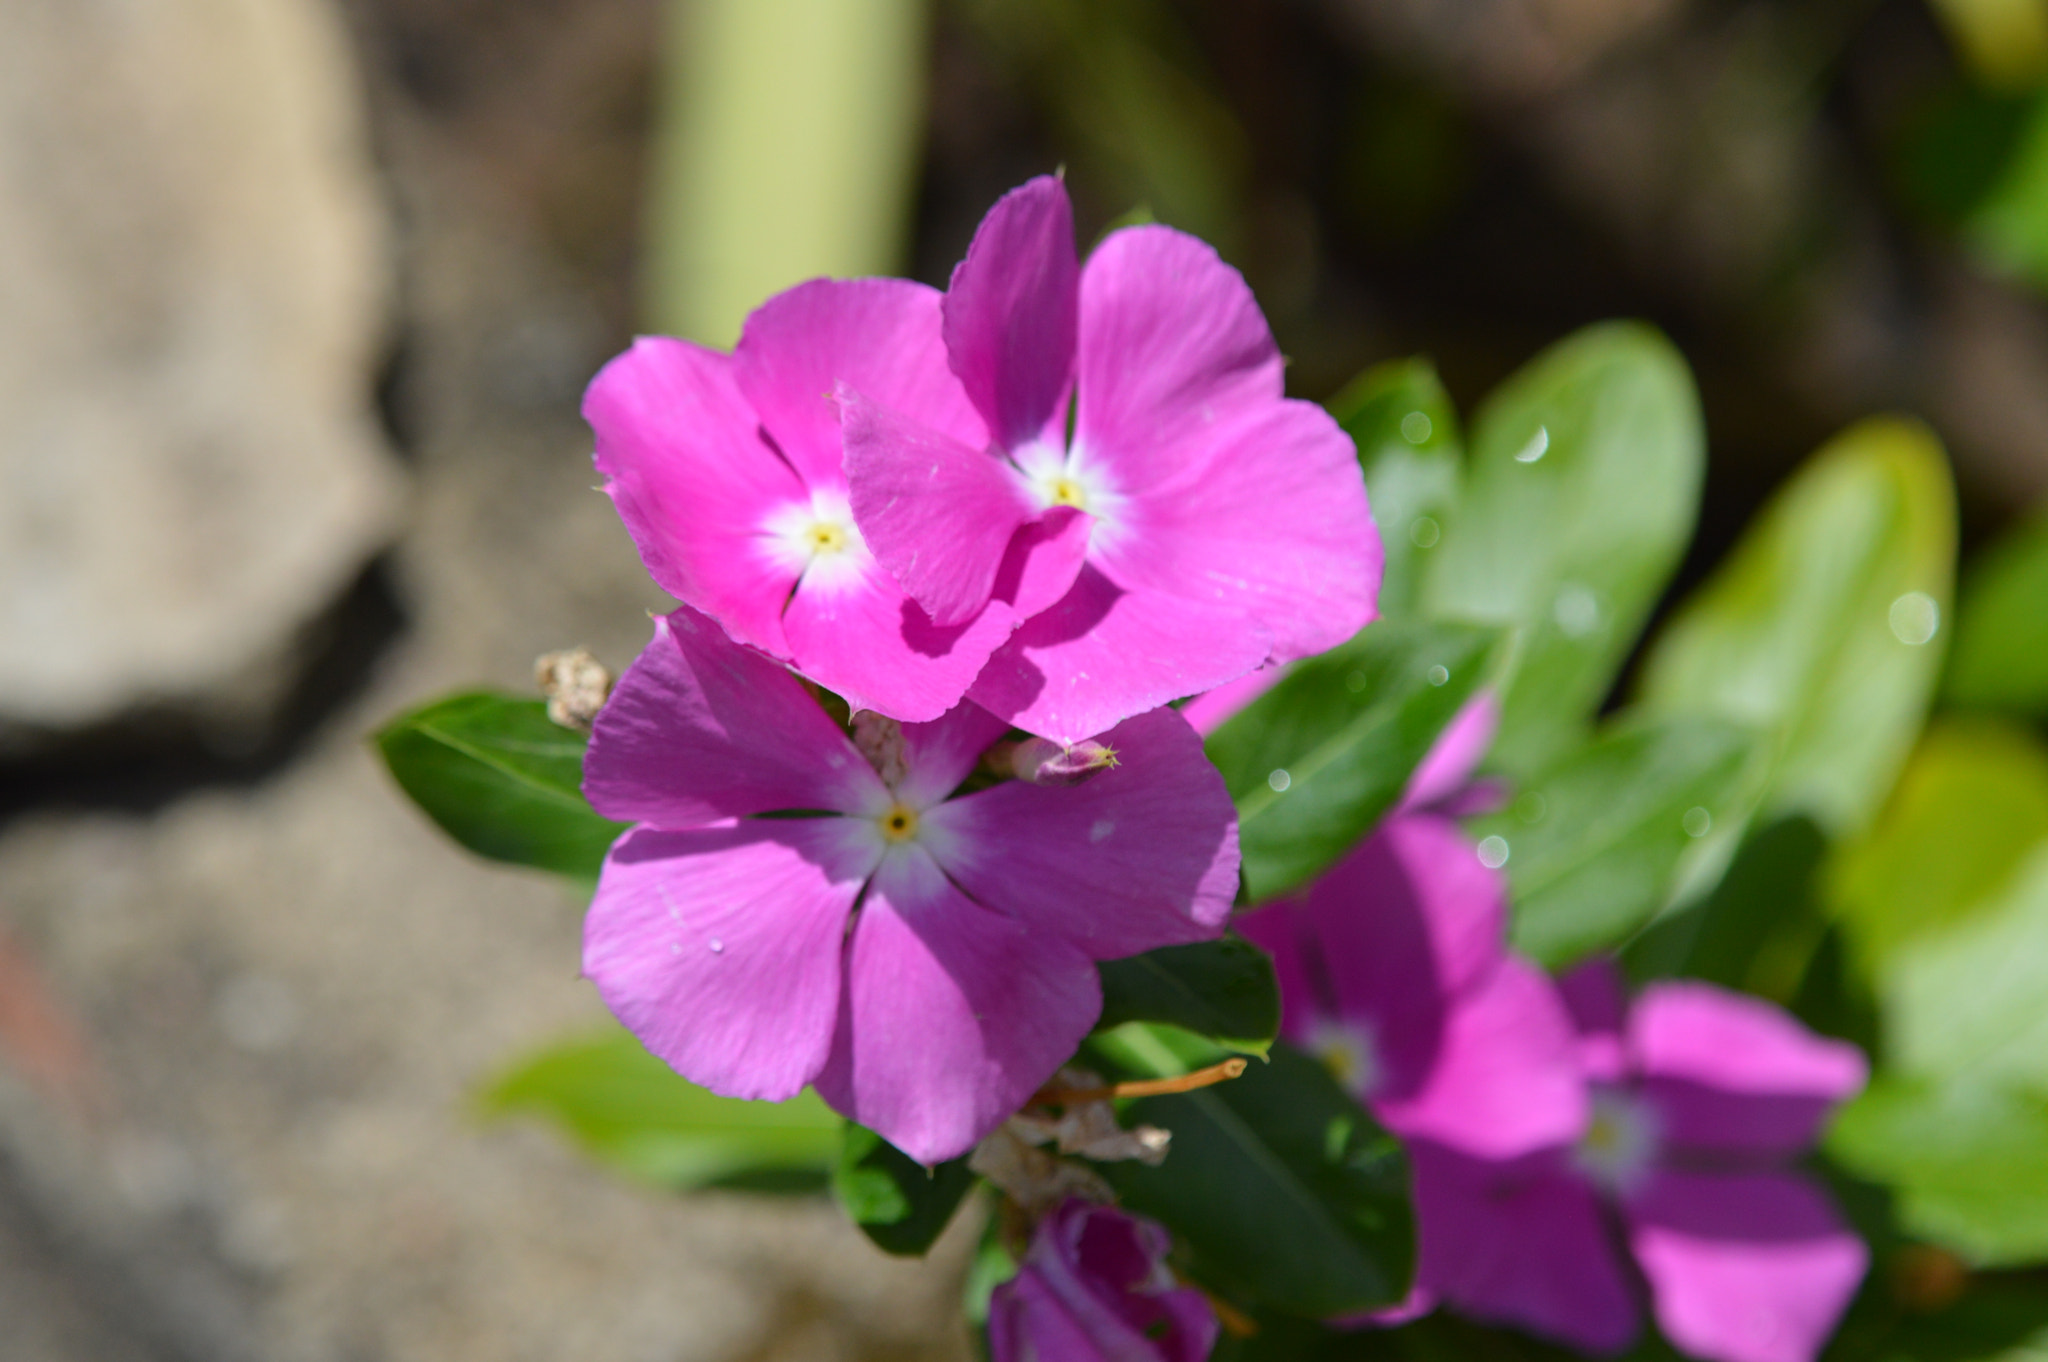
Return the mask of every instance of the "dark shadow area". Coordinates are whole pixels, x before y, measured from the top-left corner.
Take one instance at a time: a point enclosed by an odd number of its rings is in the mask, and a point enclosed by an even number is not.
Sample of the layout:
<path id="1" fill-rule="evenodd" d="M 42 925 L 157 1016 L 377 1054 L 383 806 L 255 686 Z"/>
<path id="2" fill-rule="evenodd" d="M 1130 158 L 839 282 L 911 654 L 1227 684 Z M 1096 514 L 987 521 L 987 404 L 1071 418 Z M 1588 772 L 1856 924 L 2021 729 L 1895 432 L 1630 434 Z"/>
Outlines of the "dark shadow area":
<path id="1" fill-rule="evenodd" d="M 95 808 L 148 813 L 197 788 L 254 786 L 286 767 L 314 740 L 328 720 L 363 692 L 380 661 L 406 630 L 407 622 L 388 553 L 372 561 L 333 605 L 303 628 L 287 662 L 291 677 L 266 714 L 226 713 L 214 719 L 167 708 L 144 709 L 92 729 L 66 734 L 9 734 L 11 755 L 0 755 L 0 826 L 30 809 Z"/>

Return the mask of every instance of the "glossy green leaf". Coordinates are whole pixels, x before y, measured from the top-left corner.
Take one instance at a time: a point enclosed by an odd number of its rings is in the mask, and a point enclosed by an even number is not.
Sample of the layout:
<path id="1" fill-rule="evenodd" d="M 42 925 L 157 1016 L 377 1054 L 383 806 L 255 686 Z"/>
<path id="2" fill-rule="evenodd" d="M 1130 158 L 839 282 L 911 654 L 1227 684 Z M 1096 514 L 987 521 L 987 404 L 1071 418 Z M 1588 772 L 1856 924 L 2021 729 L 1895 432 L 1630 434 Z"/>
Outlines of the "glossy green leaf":
<path id="1" fill-rule="evenodd" d="M 1751 830 L 1711 893 L 1659 919 L 1629 944 L 1623 957 L 1631 977 L 1641 981 L 1663 977 L 1695 978 L 1786 1002 L 1801 978 L 1787 978 L 1785 941 L 1810 937 L 1820 919 L 1815 885 L 1829 844 L 1811 819 L 1794 816 Z"/>
<path id="2" fill-rule="evenodd" d="M 1132 1102 L 1125 1119 L 1171 1130 L 1171 1152 L 1157 1169 L 1130 1161 L 1100 1166 L 1126 1205 L 1163 1222 L 1191 1257 L 1191 1267 L 1205 1283 L 1273 1307 L 1312 1318 L 1359 1312 L 1389 1304 L 1406 1294 L 1412 1269 L 1414 1232 L 1406 1160 L 1399 1146 L 1337 1084 L 1321 1064 L 1283 1043 L 1275 1044 L 1268 1063 L 1253 1062 L 1242 1078 L 1190 1093 Z"/>
<path id="3" fill-rule="evenodd" d="M 1778 754 L 1762 795 L 1766 815 L 1807 812 L 1836 836 L 1862 828 L 1884 797 L 1920 726 L 1941 657 L 1951 584 L 1955 526 L 1953 490 L 1939 442 L 1919 423 L 1883 417 L 1852 426 L 1817 454 L 1769 504 L 1712 579 L 1686 603 L 1657 640 L 1645 664 L 1642 698 L 1655 712 L 1717 716 L 1769 734 Z"/>
<path id="4" fill-rule="evenodd" d="M 1096 1029 L 1110 1029 L 1132 1021 L 1166 1023 L 1214 1040 L 1229 1049 L 1263 1055 L 1279 1031 L 1280 998 L 1272 961 L 1263 950 L 1232 934 L 1215 941 L 1165 947 L 1141 955 L 1099 963 L 1104 1003 Z"/>
<path id="5" fill-rule="evenodd" d="M 1608 324 L 1581 331 L 1538 356 L 1492 395 L 1475 420 L 1461 496 L 1421 584 L 1424 612 L 1432 617 L 1510 626 L 1517 631 L 1517 654 L 1492 759 L 1519 777 L 1539 768 L 1576 740 L 1602 702 L 1690 539 L 1697 513 L 1704 440 L 1697 396 L 1685 361 L 1661 334 L 1641 324 Z"/>
<path id="6" fill-rule="evenodd" d="M 1377 600 L 1381 618 L 1404 618 L 1414 614 L 1417 570 L 1441 542 L 1443 526 L 1457 497 L 1462 450 L 1455 412 L 1429 360 L 1411 359 L 1383 363 L 1362 374 L 1326 405 L 1355 443 L 1369 493 L 1373 515 L 1385 552 L 1385 572 Z"/>
<path id="7" fill-rule="evenodd" d="M 976 1180 L 963 1157 L 927 1169 L 864 1126 L 848 1122 L 832 1176 L 833 1195 L 850 1218 L 880 1249 L 899 1256 L 923 1255 L 943 1232 Z"/>
<path id="8" fill-rule="evenodd" d="M 632 1176 L 672 1187 L 690 1187 L 754 1174 L 766 1184 L 796 1176 L 820 1187 L 840 1150 L 842 1120 L 808 1089 L 785 1103 L 767 1103 L 719 1097 L 682 1079 L 626 1032 L 616 1029 L 551 1046 L 525 1058 L 480 1095 L 486 1115 L 534 1114 L 554 1122 L 593 1157 Z"/>
<path id="9" fill-rule="evenodd" d="M 1943 695 L 1950 704 L 2048 716 L 2048 514 L 2041 514 L 1991 548 L 1964 573 L 1957 609 L 1956 628 Z"/>
<path id="10" fill-rule="evenodd" d="M 1829 1154 L 1856 1174 L 1892 1187 L 1901 1227 L 1986 1266 L 2048 1260 L 2048 1093 L 1981 1082 L 1882 1078 L 1838 1114 L 1826 1142 Z"/>
<path id="11" fill-rule="evenodd" d="M 1740 807 L 1745 770 L 1752 764 L 1755 739 L 1746 729 L 1709 720 L 1634 721 L 1611 728 L 1553 763 L 1525 785 L 1508 808 L 1470 823 L 1484 861 L 1503 860 L 1515 903 L 1512 937 L 1516 948 L 1547 965 L 1562 965 L 1598 949 L 1615 946 L 1663 907 L 1675 886 L 1682 856 Z"/>
<path id="12" fill-rule="evenodd" d="M 542 702 L 483 692 L 453 695 L 395 720 L 375 737 L 381 754 L 401 788 L 455 840 L 480 855 L 594 882 L 607 850 L 625 826 L 596 815 L 580 792 L 585 736 L 551 723 Z"/>
<path id="13" fill-rule="evenodd" d="M 2004 887 L 2034 848 L 2048 839 L 2048 749 L 2024 729 L 1986 719 L 1946 719 L 1930 727 L 1904 769 L 1885 808 L 1868 833 L 1839 850 L 1827 876 L 1827 901 L 1856 948 L 1856 957 L 1866 974 L 1874 974 L 1917 940 L 1965 919 Z"/>
<path id="14" fill-rule="evenodd" d="M 1246 885 L 1254 899 L 1265 899 L 1307 882 L 1351 848 L 1398 799 L 1411 773 L 1448 722 L 1491 676 L 1497 632 L 1481 627 L 1384 621 L 1331 652 L 1294 664 L 1276 685 L 1218 728 L 1205 745 L 1237 804 Z"/>
<path id="15" fill-rule="evenodd" d="M 1922 935 L 1885 963 L 1877 985 L 1885 1026 L 1887 1061 L 1905 1071 L 1923 1075 L 2034 1084 L 2048 1092 L 2048 843 L 2042 843 L 2012 872 L 2003 892 L 1977 906 L 1964 920 L 1936 934 Z"/>

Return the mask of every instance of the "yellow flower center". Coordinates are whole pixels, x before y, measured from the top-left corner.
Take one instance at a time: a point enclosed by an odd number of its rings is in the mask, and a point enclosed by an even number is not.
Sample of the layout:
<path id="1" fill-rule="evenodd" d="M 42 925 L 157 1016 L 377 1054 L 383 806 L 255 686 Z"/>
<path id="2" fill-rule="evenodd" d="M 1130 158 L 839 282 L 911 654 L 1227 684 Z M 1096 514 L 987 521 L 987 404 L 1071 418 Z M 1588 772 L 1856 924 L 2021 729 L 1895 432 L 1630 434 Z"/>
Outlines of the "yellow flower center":
<path id="1" fill-rule="evenodd" d="M 1087 498 L 1085 490 L 1079 481 L 1070 476 L 1061 475 L 1050 481 L 1049 494 L 1052 504 L 1069 506 L 1085 510 L 1087 506 Z"/>
<path id="2" fill-rule="evenodd" d="M 827 521 L 817 521 L 808 527 L 807 534 L 808 543 L 812 553 L 817 555 L 838 553 L 847 547 L 847 536 L 843 526 Z"/>
<path id="3" fill-rule="evenodd" d="M 892 843 L 900 843 L 912 839 L 916 833 L 919 821 L 917 811 L 899 803 L 894 805 L 878 822 L 885 840 Z"/>

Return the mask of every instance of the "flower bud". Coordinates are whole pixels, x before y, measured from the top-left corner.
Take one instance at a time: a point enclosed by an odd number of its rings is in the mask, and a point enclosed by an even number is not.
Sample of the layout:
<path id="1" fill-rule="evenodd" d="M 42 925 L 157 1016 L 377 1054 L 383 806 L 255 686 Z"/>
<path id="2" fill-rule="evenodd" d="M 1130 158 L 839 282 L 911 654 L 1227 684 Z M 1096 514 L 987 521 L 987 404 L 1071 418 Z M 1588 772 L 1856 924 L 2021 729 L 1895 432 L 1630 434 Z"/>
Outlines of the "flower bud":
<path id="1" fill-rule="evenodd" d="M 1013 769 L 1018 778 L 1028 783 L 1051 787 L 1066 787 L 1080 784 L 1119 764 L 1114 749 L 1093 740 L 1085 740 L 1071 746 L 1064 746 L 1047 739 L 1035 737 L 1019 743 L 1011 758 Z"/>

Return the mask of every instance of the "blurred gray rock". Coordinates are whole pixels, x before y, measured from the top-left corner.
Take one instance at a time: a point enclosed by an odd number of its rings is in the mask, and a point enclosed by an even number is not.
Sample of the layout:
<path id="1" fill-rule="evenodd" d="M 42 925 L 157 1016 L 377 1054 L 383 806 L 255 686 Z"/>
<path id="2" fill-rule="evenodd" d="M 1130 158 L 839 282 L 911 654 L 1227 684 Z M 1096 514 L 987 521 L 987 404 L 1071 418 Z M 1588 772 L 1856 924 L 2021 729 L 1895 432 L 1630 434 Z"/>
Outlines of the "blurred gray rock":
<path id="1" fill-rule="evenodd" d="M 0 723 L 40 730 L 86 726 L 145 703 L 255 709 L 280 687 L 298 629 L 336 598 L 393 530 L 399 475 L 378 437 L 369 403 L 388 290 L 382 218 L 365 148 L 360 96 L 344 29 L 324 0 L 15 0 L 0 10 Z"/>

